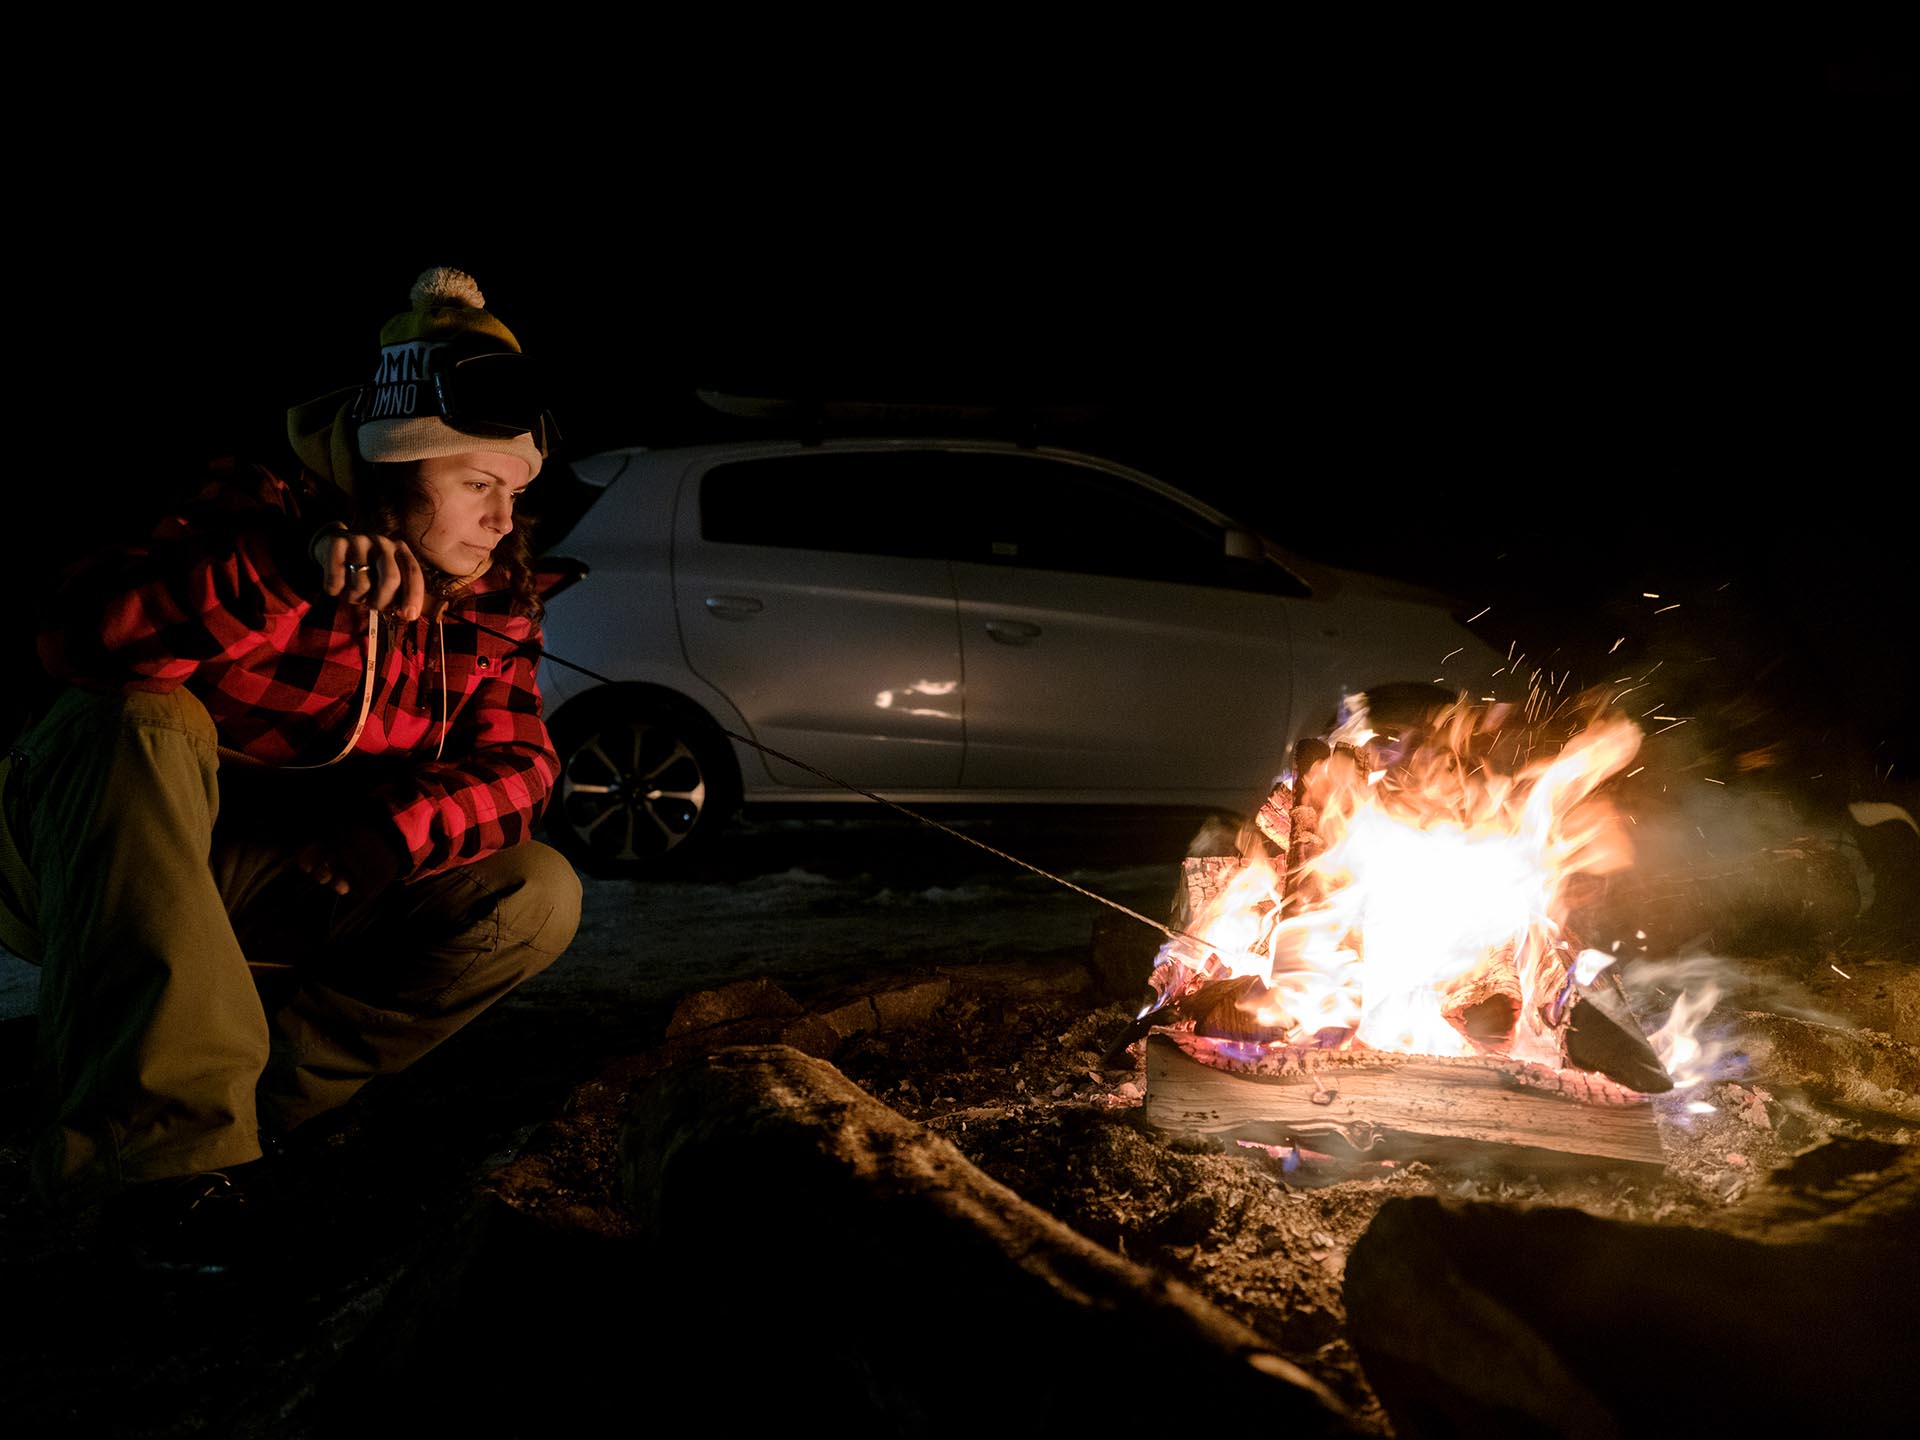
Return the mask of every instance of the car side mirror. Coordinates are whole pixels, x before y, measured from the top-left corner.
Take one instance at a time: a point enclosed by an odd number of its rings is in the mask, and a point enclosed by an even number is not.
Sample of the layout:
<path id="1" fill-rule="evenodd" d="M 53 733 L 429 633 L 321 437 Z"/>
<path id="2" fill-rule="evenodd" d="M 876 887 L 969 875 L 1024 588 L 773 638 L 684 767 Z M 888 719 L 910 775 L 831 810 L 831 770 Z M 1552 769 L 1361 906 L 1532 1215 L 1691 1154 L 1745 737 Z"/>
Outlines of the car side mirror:
<path id="1" fill-rule="evenodd" d="M 531 565 L 533 588 L 537 596 L 545 603 L 589 574 L 589 566 L 583 561 L 571 557 L 547 555 L 537 558 Z"/>
<path id="2" fill-rule="evenodd" d="M 1265 548 L 1259 535 L 1251 531 L 1230 529 L 1224 532 L 1224 553 L 1228 559 L 1257 561 L 1265 557 Z"/>

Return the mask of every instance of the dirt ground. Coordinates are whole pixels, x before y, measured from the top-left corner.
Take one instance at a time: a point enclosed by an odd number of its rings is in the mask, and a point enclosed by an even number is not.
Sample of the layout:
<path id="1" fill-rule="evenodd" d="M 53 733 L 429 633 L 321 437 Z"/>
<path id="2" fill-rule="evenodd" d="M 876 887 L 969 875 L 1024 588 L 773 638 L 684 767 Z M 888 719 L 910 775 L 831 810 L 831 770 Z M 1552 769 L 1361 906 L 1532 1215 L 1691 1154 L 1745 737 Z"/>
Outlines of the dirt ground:
<path id="1" fill-rule="evenodd" d="M 526 1374 L 510 1363 L 489 1388 L 421 1383 L 434 1294 L 455 1294 L 484 1236 L 475 1206 L 502 1201 L 556 1235 L 618 1243 L 630 1233 L 614 1178 L 626 1097 L 670 1059 L 663 1039 L 677 998 L 739 977 L 741 968 L 653 973 L 619 991 L 607 968 L 665 907 L 664 891 L 591 891 L 604 960 L 504 1004 L 392 1085 L 375 1089 L 282 1177 L 294 1241 L 276 1274 L 217 1287 L 128 1277 L 98 1250 L 88 1216 L 49 1225 L 26 1196 L 32 1018 L 0 1021 L 0 1281 L 10 1299 L 0 1389 L 14 1434 L 167 1437 L 206 1433 L 310 1440 L 364 1431 L 368 1406 L 427 1425 L 457 1415 L 471 1434 L 539 1434 L 539 1405 L 502 1420 L 503 1396 L 551 1397 L 607 1376 Z M 806 1009 L 861 991 L 940 981 L 945 997 L 916 1021 L 856 1035 L 833 1050 L 833 1063 L 874 1097 L 954 1143 L 979 1168 L 1088 1237 L 1197 1290 L 1333 1389 L 1375 1434 L 1392 1433 L 1346 1337 L 1341 1285 L 1347 1253 L 1388 1198 L 1432 1194 L 1518 1205 L 1572 1205 L 1600 1216 L 1672 1224 L 1711 1224 L 1783 1160 L 1838 1135 L 1914 1144 L 1917 1125 L 1738 1071 L 1737 1063 L 1685 1101 L 1660 1102 L 1663 1174 L 1557 1176 L 1413 1163 L 1346 1166 L 1172 1142 L 1142 1124 L 1139 1056 L 1106 1070 L 1100 1061 L 1131 1019 L 1086 940 L 1026 950 L 971 941 L 922 961 L 866 950 L 869 924 L 905 947 L 950 930 L 955 892 L 943 884 L 898 902 L 814 916 L 855 940 L 831 967 L 780 965 L 773 976 Z M 1728 1033 L 1746 1011 L 1818 1017 L 1849 1030 L 1886 1032 L 1910 1053 L 1920 1019 L 1920 948 L 1913 927 L 1834 926 L 1820 916 L 1775 928 L 1776 943 L 1715 971 L 1725 988 L 1707 1031 Z M 609 1281 L 570 1288 L 539 1274 L 507 1347 L 554 1327 L 570 1354 L 591 1355 L 598 1315 L 630 1303 Z M 835 893 L 793 877 L 784 850 L 761 869 L 787 893 Z M 1648 996 L 1690 978 L 1644 962 Z M 1163 893 L 1171 872 L 1149 866 L 1137 883 L 1142 896 Z M 736 902 L 757 884 L 750 874 L 711 887 Z M 1084 909 L 1048 922 L 1088 935 Z M 999 891 L 998 908 L 1044 900 Z"/>
<path id="2" fill-rule="evenodd" d="M 952 992 L 924 1024 L 859 1036 L 834 1055 L 836 1065 L 870 1094 L 947 1139 L 985 1172 L 1095 1241 L 1199 1291 L 1334 1390 L 1371 1434 L 1393 1433 L 1347 1339 L 1341 1287 L 1346 1256 L 1384 1201 L 1397 1196 L 1436 1195 L 1521 1206 L 1569 1206 L 1615 1220 L 1710 1226 L 1774 1166 L 1835 1136 L 1911 1143 L 1920 1127 L 1888 1116 L 1840 1110 L 1754 1080 L 1728 1078 L 1656 1103 L 1667 1165 L 1663 1172 L 1554 1174 L 1452 1164 L 1317 1161 L 1171 1140 L 1143 1124 L 1144 1058 L 1138 1045 L 1118 1069 L 1101 1069 L 1101 1059 L 1131 1019 L 1131 1006 L 1102 998 L 1091 976 L 1062 966 L 943 967 Z M 639 1058 L 534 1141 L 528 1163 L 501 1173 L 509 1202 L 568 1225 L 618 1234 L 624 1223 L 611 1189 L 624 1094 L 658 1064 Z M 1914 955 L 1890 956 L 1885 937 L 1850 946 L 1781 953 L 1751 966 L 1752 992 L 1728 997 L 1726 1016 L 1754 995 L 1819 984 L 1817 972 L 1888 976 L 1910 984 Z"/>

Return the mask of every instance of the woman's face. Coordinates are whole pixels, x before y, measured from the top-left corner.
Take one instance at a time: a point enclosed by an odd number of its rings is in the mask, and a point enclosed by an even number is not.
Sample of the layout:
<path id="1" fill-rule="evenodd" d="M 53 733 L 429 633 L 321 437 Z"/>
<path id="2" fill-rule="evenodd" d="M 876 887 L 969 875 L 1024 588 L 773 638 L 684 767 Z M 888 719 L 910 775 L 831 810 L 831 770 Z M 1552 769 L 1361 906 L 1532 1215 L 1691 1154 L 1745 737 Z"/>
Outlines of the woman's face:
<path id="1" fill-rule="evenodd" d="M 489 450 L 425 458 L 412 464 L 416 484 L 408 489 L 412 498 L 404 518 L 402 536 L 420 561 L 452 577 L 469 578 L 484 573 L 492 564 L 492 550 L 512 531 L 514 503 L 530 481 L 530 465 L 519 457 Z"/>

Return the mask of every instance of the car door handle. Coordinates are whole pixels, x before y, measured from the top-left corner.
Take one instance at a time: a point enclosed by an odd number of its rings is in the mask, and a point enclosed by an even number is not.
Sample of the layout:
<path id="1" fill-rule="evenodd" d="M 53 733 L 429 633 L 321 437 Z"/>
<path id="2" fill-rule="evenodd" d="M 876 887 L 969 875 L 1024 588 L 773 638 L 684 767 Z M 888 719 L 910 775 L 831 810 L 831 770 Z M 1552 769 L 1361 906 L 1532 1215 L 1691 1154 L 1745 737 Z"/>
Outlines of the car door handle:
<path id="1" fill-rule="evenodd" d="M 706 597 L 704 603 L 710 614 L 723 620 L 744 620 L 764 610 L 763 602 L 757 598 L 744 596 L 717 595 Z"/>
<path id="2" fill-rule="evenodd" d="M 1025 622 L 1002 620 L 990 620 L 985 623 L 985 628 L 990 637 L 1002 644 L 1021 645 L 1029 643 L 1041 634 L 1041 627 Z"/>

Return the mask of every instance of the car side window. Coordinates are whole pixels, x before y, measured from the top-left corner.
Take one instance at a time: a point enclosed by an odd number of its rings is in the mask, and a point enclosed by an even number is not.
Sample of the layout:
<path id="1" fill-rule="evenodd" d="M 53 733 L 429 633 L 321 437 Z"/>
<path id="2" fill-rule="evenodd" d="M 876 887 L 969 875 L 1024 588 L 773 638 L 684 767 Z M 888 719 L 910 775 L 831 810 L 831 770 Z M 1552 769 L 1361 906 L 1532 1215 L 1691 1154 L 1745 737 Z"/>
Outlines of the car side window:
<path id="1" fill-rule="evenodd" d="M 961 453 L 947 457 L 953 469 L 952 492 L 962 511 L 952 558 L 984 563 L 1297 594 L 1306 593 L 1295 579 L 1275 565 L 1227 557 L 1224 530 L 1199 514 L 1120 475 L 1043 456 Z"/>
<path id="2" fill-rule="evenodd" d="M 1300 595 L 1307 589 L 1279 565 L 1227 557 L 1223 530 L 1195 512 L 1120 475 L 1051 457 L 997 452 L 890 450 L 841 452 L 803 451 L 715 465 L 699 481 L 701 537 L 711 542 L 917 558 L 937 558 Z"/>
<path id="3" fill-rule="evenodd" d="M 701 537 L 714 542 L 922 558 L 943 558 L 948 545 L 941 507 L 944 477 L 937 452 L 880 451 L 841 453 L 807 452 L 720 464 L 707 471 L 699 483 Z"/>

